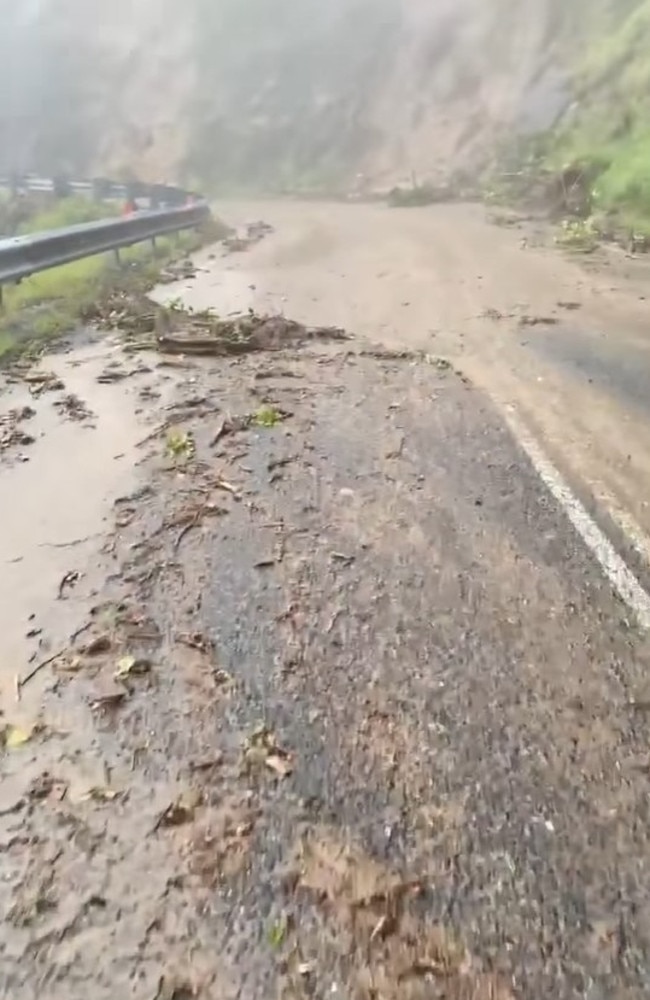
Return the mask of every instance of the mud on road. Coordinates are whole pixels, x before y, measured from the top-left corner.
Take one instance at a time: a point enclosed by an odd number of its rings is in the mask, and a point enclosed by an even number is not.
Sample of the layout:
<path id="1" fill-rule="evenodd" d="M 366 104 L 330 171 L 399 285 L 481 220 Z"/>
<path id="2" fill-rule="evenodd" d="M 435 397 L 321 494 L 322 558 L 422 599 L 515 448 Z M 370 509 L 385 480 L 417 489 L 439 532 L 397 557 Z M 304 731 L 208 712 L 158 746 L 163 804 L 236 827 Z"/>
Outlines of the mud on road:
<path id="1" fill-rule="evenodd" d="M 36 428 L 34 450 L 17 440 L 8 444 L 0 471 L 4 486 L 37 463 L 48 436 L 67 435 L 68 476 L 77 475 L 75 445 L 99 477 L 82 539 L 50 536 L 58 567 L 46 590 L 34 585 L 33 660 L 3 665 L 0 900 L 3 914 L 0 987 L 12 999 L 125 996 L 140 1000 L 333 997 L 381 1000 L 643 997 L 650 983 L 650 864 L 648 850 L 648 646 L 482 391 L 440 358 L 348 340 L 313 337 L 269 350 L 212 358 L 123 352 L 119 342 L 104 341 L 46 360 L 64 384 L 60 397 L 75 392 L 96 415 L 72 423 L 70 406 L 52 417 L 48 394 L 29 394 Z M 102 416 L 117 409 L 125 425 L 107 433 Z M 17 534 L 29 567 L 39 543 Z M 14 409 L 23 405 L 22 386 L 9 388 Z M 3 570 L 19 573 L 14 547 Z M 107 369 L 125 376 L 97 381 Z"/>

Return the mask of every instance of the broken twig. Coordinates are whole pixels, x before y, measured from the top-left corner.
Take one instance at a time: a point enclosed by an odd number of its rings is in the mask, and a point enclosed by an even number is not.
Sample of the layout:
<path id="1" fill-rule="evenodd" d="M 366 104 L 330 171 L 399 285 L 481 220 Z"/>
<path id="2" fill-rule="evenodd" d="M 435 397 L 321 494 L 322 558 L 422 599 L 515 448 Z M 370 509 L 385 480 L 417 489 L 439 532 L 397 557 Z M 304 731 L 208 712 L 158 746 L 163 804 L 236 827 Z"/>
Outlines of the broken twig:
<path id="1" fill-rule="evenodd" d="M 62 649 L 39 663 L 26 675 L 22 678 L 17 678 L 17 690 L 19 693 L 26 684 L 27 684 L 42 670 L 64 654 L 66 650 Z"/>

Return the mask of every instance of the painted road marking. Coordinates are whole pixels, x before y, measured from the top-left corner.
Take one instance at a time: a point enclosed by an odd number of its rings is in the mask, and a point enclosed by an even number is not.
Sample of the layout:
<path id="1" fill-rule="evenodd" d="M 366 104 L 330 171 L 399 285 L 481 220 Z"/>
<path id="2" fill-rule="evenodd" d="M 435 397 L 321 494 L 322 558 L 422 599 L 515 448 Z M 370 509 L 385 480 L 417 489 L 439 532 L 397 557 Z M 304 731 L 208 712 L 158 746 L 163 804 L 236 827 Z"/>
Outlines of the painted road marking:
<path id="1" fill-rule="evenodd" d="M 633 612 L 640 626 L 650 630 L 650 597 L 609 540 L 571 490 L 560 474 L 537 443 L 511 411 L 505 411 L 505 418 L 511 431 L 526 453 L 540 478 L 564 511 L 569 520 L 597 560 L 604 574 L 620 597 Z"/>

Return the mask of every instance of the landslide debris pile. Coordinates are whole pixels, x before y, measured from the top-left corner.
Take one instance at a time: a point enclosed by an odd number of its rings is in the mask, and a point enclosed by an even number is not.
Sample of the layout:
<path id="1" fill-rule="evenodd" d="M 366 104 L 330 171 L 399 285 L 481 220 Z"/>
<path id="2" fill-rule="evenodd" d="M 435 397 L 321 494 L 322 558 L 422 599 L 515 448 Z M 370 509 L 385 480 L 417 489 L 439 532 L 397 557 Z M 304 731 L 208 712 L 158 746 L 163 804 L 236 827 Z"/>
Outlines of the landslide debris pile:
<path id="1" fill-rule="evenodd" d="M 120 331 L 124 335 L 129 351 L 155 349 L 164 354 L 204 356 L 221 356 L 243 354 L 258 351 L 275 351 L 290 347 L 297 347 L 309 341 L 346 341 L 350 336 L 344 331 L 335 327 L 309 327 L 283 316 L 258 314 L 251 310 L 244 314 L 222 318 L 212 310 L 194 311 L 175 303 L 170 306 L 164 306 L 154 302 L 145 295 L 135 295 L 118 292 L 88 312 L 84 318 L 100 328 Z"/>

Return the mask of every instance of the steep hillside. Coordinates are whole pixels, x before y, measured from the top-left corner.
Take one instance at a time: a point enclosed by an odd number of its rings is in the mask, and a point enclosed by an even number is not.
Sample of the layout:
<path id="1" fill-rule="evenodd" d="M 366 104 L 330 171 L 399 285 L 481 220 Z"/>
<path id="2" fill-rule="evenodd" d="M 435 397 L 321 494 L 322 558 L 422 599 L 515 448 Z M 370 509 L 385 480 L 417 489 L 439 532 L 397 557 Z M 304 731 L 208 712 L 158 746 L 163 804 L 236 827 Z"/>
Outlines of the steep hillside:
<path id="1" fill-rule="evenodd" d="M 579 164 L 594 177 L 594 210 L 618 210 L 623 217 L 647 230 L 650 214 L 650 0 L 620 0 L 619 4 L 612 4 L 602 30 L 592 34 L 592 40 L 583 59 L 578 63 L 573 82 L 575 102 L 550 139 L 548 146 L 548 161 L 557 165 L 569 162 Z"/>
<path id="2" fill-rule="evenodd" d="M 277 0 L 271 5 L 265 0 L 196 0 L 198 31 L 195 58 L 200 85 L 192 110 L 193 140 L 188 152 L 189 165 L 205 178 L 282 187 L 336 184 L 379 137 L 379 130 L 370 126 L 370 110 L 387 66 L 392 62 L 400 19 L 400 0 L 330 0 L 329 4 Z"/>
<path id="3" fill-rule="evenodd" d="M 95 0 L 0 0 L 0 15 L 3 29 L 0 39 L 0 169 L 135 174 L 151 180 L 174 178 L 189 142 L 186 109 L 196 88 L 193 57 L 194 29 L 192 19 L 171 0 L 139 0 L 135 6 L 124 0 L 113 0 L 109 5 Z"/>
<path id="4" fill-rule="evenodd" d="M 355 0 L 184 0 L 140 0 L 133 10 L 126 0 L 71 0 L 0 0 L 4 28 L 0 43 L 0 169 L 99 171 L 196 182 L 207 187 L 324 188 L 348 186 L 360 171 L 371 185 L 387 185 L 408 177 L 438 178 L 459 170 L 476 176 L 503 148 L 524 137 L 546 133 L 545 160 L 554 166 L 572 160 L 588 163 L 604 205 L 650 203 L 645 164 L 650 145 L 649 80 L 650 0 Z"/>

